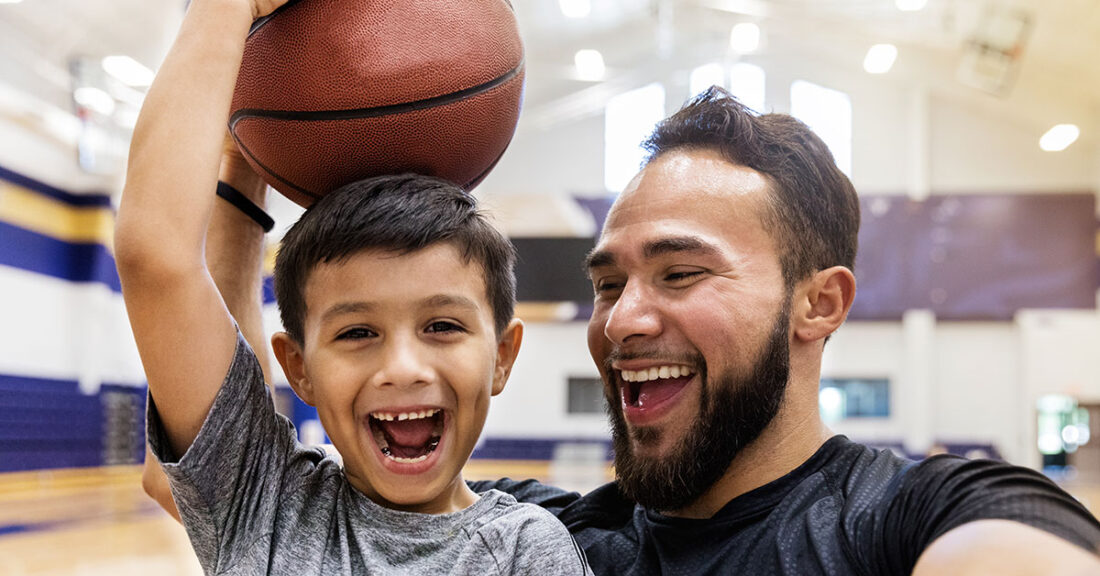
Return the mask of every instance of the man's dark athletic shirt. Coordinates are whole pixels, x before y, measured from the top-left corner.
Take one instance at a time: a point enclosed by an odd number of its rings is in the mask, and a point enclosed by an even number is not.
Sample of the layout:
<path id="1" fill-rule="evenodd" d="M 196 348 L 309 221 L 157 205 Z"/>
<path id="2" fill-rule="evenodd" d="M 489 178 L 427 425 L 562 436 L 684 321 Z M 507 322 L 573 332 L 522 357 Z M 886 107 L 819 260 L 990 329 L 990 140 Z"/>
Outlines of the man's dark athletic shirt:
<path id="1" fill-rule="evenodd" d="M 673 575 L 729 574 L 802 576 L 818 574 L 909 575 L 923 550 L 939 536 L 967 522 L 986 519 L 1014 520 L 1050 533 L 1094 552 L 1100 544 L 1100 523 L 1074 499 L 1036 471 L 989 460 L 969 460 L 944 454 L 913 463 L 886 450 L 873 449 L 835 435 L 801 466 L 781 478 L 733 499 L 710 519 L 671 518 L 635 505 L 622 496 L 614 482 L 583 496 L 530 481 L 474 482 L 477 491 L 492 487 L 512 494 L 520 501 L 538 503 L 556 514 L 584 549 L 596 575 Z"/>

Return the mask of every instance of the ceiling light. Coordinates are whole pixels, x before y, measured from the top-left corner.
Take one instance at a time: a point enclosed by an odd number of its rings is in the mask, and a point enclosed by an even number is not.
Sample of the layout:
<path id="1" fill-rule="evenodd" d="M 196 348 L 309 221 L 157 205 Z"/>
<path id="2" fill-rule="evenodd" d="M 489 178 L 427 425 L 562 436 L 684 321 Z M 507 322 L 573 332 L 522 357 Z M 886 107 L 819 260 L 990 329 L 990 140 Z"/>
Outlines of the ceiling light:
<path id="1" fill-rule="evenodd" d="M 755 23 L 745 22 L 734 25 L 730 33 L 730 48 L 737 53 L 745 53 L 754 52 L 759 47 L 760 35 L 760 28 Z"/>
<path id="2" fill-rule="evenodd" d="M 590 0 L 559 0 L 559 6 L 563 15 L 569 18 L 583 18 L 589 15 L 591 8 Z"/>
<path id="3" fill-rule="evenodd" d="M 101 64 L 106 72 L 128 86 L 143 87 L 150 86 L 154 77 L 154 72 L 129 56 L 123 55 L 117 55 L 104 57 Z"/>
<path id="4" fill-rule="evenodd" d="M 575 53 L 574 61 L 578 78 L 585 81 L 598 81 L 603 79 L 605 72 L 605 66 L 603 58 L 600 52 L 590 49 L 582 49 Z"/>
<path id="5" fill-rule="evenodd" d="M 927 0 L 896 0 L 895 3 L 897 8 L 902 11 L 918 11 L 924 8 L 927 4 Z"/>
<path id="6" fill-rule="evenodd" d="M 1053 127 L 1044 134 L 1040 140 L 1040 148 L 1045 151 L 1055 152 L 1064 150 L 1078 139 L 1080 132 L 1078 127 L 1073 124 L 1060 124 Z"/>
<path id="7" fill-rule="evenodd" d="M 116 104 L 114 99 L 105 91 L 95 87 L 85 86 L 76 89 L 73 94 L 74 100 L 81 106 L 105 116 L 110 116 L 114 112 Z"/>
<path id="8" fill-rule="evenodd" d="M 866 72 L 873 74 L 882 74 L 888 72 L 892 67 L 897 57 L 897 48 L 891 44 L 876 44 L 869 49 L 865 57 L 863 65 Z"/>

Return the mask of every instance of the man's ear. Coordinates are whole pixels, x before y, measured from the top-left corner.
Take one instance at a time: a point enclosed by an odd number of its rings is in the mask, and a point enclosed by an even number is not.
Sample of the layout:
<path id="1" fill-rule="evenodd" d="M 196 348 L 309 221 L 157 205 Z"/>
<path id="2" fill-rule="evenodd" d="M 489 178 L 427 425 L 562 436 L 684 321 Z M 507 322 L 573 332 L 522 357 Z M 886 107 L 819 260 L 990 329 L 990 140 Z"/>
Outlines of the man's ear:
<path id="1" fill-rule="evenodd" d="M 792 304 L 792 323 L 796 338 L 804 342 L 811 342 L 828 337 L 844 322 L 853 302 L 856 290 L 855 277 L 849 268 L 841 266 L 835 266 L 816 273 L 808 279 L 803 281 L 796 290 L 795 300 Z"/>
<path id="2" fill-rule="evenodd" d="M 302 349 L 300 345 L 286 332 L 277 332 L 272 337 L 271 344 L 275 355 L 284 372 L 289 384 L 300 399 L 308 405 L 315 406 L 313 398 L 313 388 L 306 374 Z"/>
<path id="3" fill-rule="evenodd" d="M 502 392 L 510 374 L 512 367 L 520 349 L 523 337 L 524 326 L 521 320 L 517 318 L 513 318 L 505 330 L 498 339 L 496 360 L 491 393 L 494 396 Z"/>

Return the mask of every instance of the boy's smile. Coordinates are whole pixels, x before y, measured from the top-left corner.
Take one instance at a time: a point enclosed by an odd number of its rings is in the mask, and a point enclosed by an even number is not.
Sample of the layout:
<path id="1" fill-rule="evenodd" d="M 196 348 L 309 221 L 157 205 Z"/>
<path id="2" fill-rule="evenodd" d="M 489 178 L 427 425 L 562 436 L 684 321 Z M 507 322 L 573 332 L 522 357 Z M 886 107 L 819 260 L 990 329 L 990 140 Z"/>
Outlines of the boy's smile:
<path id="1" fill-rule="evenodd" d="M 490 398 L 502 390 L 521 338 L 522 326 L 515 320 L 498 340 L 481 270 L 477 263 L 467 263 L 452 244 L 440 243 L 406 254 L 377 251 L 358 252 L 344 260 L 317 264 L 305 285 L 306 312 L 303 347 L 299 348 L 286 336 L 273 343 L 297 394 L 317 409 L 327 433 L 343 457 L 347 476 L 352 485 L 382 505 L 418 512 L 445 513 L 468 507 L 477 498 L 465 485 L 460 474 L 484 425 Z"/>

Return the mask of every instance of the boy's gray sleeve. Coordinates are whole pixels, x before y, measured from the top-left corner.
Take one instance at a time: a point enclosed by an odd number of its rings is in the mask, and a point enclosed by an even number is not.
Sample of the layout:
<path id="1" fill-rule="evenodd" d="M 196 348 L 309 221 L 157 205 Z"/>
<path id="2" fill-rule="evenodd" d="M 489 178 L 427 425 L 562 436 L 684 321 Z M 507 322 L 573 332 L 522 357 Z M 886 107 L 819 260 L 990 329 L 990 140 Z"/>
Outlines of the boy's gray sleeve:
<path id="1" fill-rule="evenodd" d="M 481 540 L 482 546 L 471 547 L 459 560 L 460 568 L 463 562 L 471 562 L 467 569 L 460 569 L 452 573 L 477 574 L 557 576 L 588 576 L 592 575 L 583 552 L 562 523 L 546 510 L 532 504 L 518 504 L 511 507 L 507 514 L 478 530 L 474 537 Z"/>
<path id="2" fill-rule="evenodd" d="M 198 435 L 188 451 L 177 459 L 168 443 L 153 398 L 149 398 L 147 420 L 148 442 L 165 471 L 184 524 L 200 561 L 207 573 L 213 573 L 235 561 L 231 552 L 235 541 L 253 542 L 271 531 L 281 489 L 282 471 L 294 443 L 293 427 L 276 413 L 258 362 L 250 347 L 238 331 L 236 350 L 227 375 Z"/>

